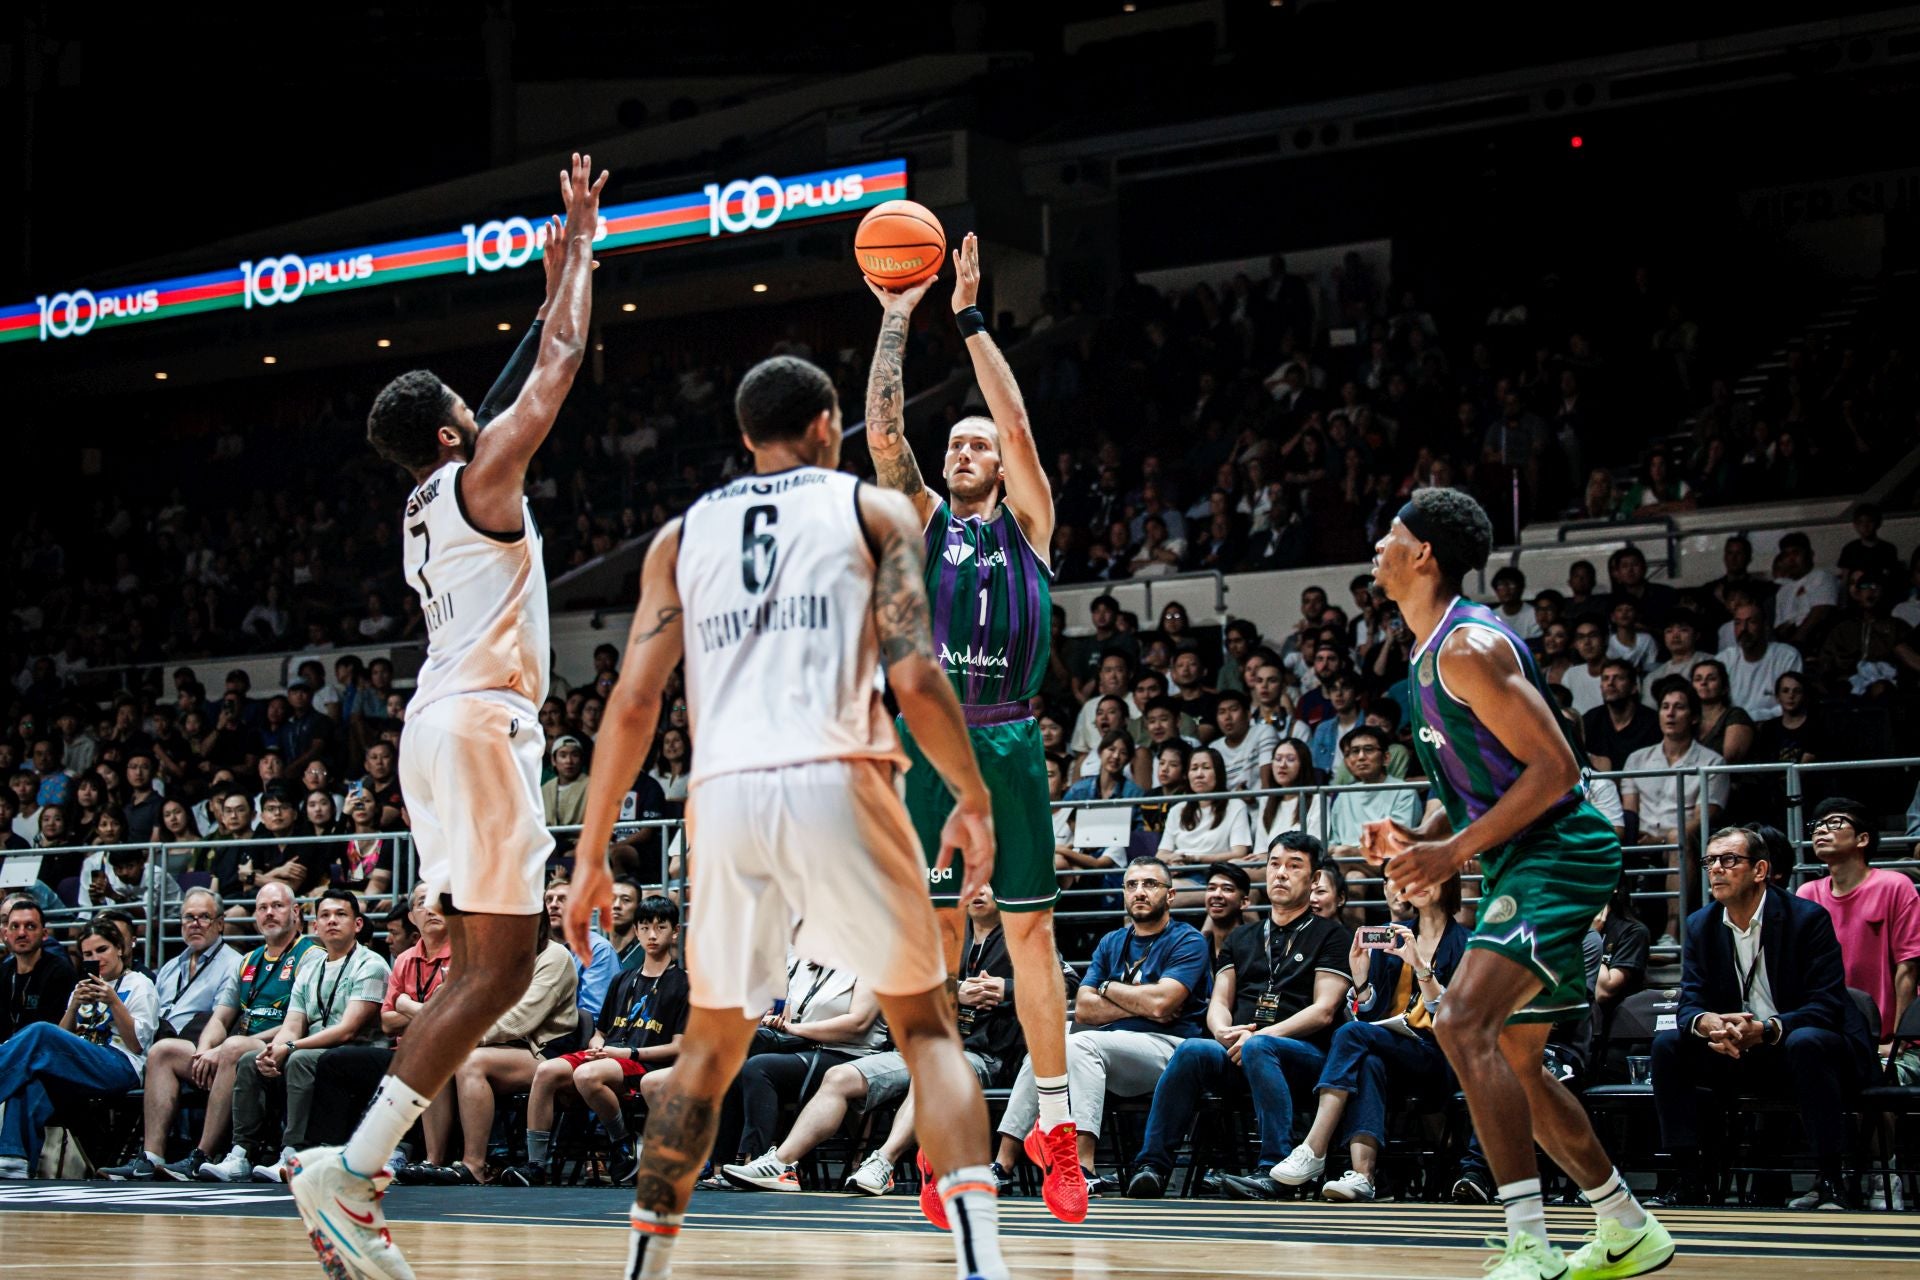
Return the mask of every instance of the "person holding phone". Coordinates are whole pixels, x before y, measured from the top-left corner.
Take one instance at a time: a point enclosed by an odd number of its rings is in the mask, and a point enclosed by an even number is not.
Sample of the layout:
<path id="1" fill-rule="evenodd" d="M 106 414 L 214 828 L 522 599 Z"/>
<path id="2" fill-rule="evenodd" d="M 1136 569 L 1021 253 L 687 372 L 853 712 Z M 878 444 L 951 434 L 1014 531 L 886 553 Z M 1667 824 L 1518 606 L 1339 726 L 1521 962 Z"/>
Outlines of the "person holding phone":
<path id="1" fill-rule="evenodd" d="M 55 1111 L 48 1084 L 115 1097 L 140 1088 L 145 1057 L 159 1024 L 159 996 L 152 980 L 127 968 L 124 942 L 115 929 L 95 923 L 81 934 L 82 971 L 59 1024 L 30 1023 L 0 1046 L 0 1105 L 6 1109 L 0 1124 L 0 1179 L 27 1179 L 37 1163 L 45 1125 Z"/>
<path id="2" fill-rule="evenodd" d="M 1377 1196 L 1374 1174 L 1383 1141 L 1388 1099 L 1417 1091 L 1421 1082 L 1431 1081 L 1452 1088 L 1445 1057 L 1433 1033 L 1434 1016 L 1449 980 L 1465 954 L 1469 932 L 1455 920 L 1463 895 L 1458 873 L 1443 884 L 1392 895 L 1397 917 L 1402 901 L 1415 910 L 1410 921 L 1357 929 L 1348 957 L 1356 1019 L 1337 1027 L 1317 1087 L 1317 1114 L 1308 1135 L 1271 1172 L 1276 1182 L 1295 1187 L 1322 1175 L 1333 1139 L 1344 1131 L 1352 1164 L 1348 1172 L 1322 1187 L 1323 1198 L 1337 1202 L 1370 1202 Z"/>

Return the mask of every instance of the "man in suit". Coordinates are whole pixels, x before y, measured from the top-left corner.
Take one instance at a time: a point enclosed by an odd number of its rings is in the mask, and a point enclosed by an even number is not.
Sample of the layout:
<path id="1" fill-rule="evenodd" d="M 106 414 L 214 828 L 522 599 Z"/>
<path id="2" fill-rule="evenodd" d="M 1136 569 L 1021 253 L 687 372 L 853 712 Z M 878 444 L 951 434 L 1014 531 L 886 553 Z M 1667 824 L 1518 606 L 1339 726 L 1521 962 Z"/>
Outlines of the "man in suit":
<path id="1" fill-rule="evenodd" d="M 1706 1204 L 1701 1181 L 1696 1089 L 1707 1088 L 1719 1099 L 1749 1092 L 1788 1096 L 1796 1101 L 1818 1160 L 1818 1176 L 1811 1190 L 1789 1202 L 1791 1209 L 1851 1208 L 1840 1174 L 1847 1129 L 1843 1117 L 1846 1096 L 1863 1084 L 1872 1068 L 1874 1045 L 1865 1020 L 1845 989 L 1841 952 L 1830 917 L 1818 904 L 1769 886 L 1767 847 L 1756 831 L 1723 827 L 1710 840 L 1705 861 L 1713 902 L 1688 917 L 1684 941 L 1682 989 L 1676 1029 L 1660 1032 L 1652 1048 L 1652 1083 L 1663 1143 L 1674 1156 L 1680 1174 L 1663 1200 L 1669 1204 Z"/>

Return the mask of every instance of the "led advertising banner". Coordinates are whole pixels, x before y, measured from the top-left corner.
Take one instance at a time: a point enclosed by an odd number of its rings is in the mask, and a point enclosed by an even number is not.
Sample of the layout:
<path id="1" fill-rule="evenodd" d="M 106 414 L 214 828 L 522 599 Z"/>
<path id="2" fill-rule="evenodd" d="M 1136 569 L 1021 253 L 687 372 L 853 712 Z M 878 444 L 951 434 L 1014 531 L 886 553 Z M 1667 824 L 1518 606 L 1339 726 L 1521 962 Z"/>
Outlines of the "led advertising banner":
<path id="1" fill-rule="evenodd" d="M 38 297 L 30 302 L 0 308 L 0 343 L 67 340 L 121 325 L 167 319 L 226 308 L 252 309 L 279 306 L 339 291 L 441 275 L 493 273 L 523 268 L 541 256 L 545 214 L 467 223 L 455 231 L 355 249 L 314 253 L 283 252 L 245 260 L 233 267 L 154 283 L 95 290 L 76 288 Z M 866 208 L 907 194 L 907 161 L 893 159 L 782 178 L 766 175 L 707 184 L 700 192 L 602 208 L 595 238 L 596 251 L 647 247 L 748 234 L 817 217 Z"/>

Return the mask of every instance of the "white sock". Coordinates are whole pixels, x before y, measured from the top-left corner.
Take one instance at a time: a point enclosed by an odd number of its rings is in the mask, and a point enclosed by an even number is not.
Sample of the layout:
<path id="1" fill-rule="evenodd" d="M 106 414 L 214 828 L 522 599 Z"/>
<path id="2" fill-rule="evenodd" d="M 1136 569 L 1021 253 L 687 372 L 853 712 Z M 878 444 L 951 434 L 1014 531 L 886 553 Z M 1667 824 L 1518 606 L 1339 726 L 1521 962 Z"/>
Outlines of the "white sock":
<path id="1" fill-rule="evenodd" d="M 1612 1219 L 1628 1230 L 1638 1230 L 1645 1225 L 1648 1216 L 1615 1167 L 1599 1189 L 1583 1190 L 1582 1194 L 1599 1218 Z"/>
<path id="2" fill-rule="evenodd" d="M 397 1076 L 390 1074 L 383 1079 L 366 1112 L 344 1149 L 343 1160 L 348 1170 L 369 1177 L 381 1171 L 402 1139 L 430 1104 L 430 1099 L 420 1095 Z"/>
<path id="3" fill-rule="evenodd" d="M 635 1205 L 630 1208 L 630 1246 L 624 1280 L 660 1280 L 670 1275 L 672 1251 L 680 1230 L 683 1214 L 657 1214 Z"/>
<path id="4" fill-rule="evenodd" d="M 1038 1102 L 1038 1121 L 1042 1133 L 1049 1132 L 1060 1124 L 1070 1121 L 1068 1075 L 1062 1075 L 1050 1077 L 1034 1077 Z"/>
<path id="5" fill-rule="evenodd" d="M 1534 1236 L 1544 1245 L 1550 1242 L 1547 1234 L 1540 1178 L 1530 1179 L 1499 1185 L 1498 1198 L 1502 1204 L 1509 1238 L 1517 1238 L 1522 1232 Z"/>
<path id="6" fill-rule="evenodd" d="M 955 1248 L 958 1280 L 1004 1280 L 1009 1274 L 1001 1254 L 997 1233 L 997 1184 L 987 1166 L 970 1166 L 954 1170 L 939 1179 L 938 1190 L 949 1216 Z"/>

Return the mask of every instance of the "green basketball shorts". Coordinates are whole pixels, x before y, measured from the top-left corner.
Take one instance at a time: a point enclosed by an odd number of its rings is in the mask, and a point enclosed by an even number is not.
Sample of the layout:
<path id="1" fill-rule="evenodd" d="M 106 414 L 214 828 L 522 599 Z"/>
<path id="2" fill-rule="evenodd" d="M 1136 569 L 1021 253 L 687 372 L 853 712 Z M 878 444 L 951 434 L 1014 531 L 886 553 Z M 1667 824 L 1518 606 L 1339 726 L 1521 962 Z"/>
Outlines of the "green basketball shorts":
<path id="1" fill-rule="evenodd" d="M 1000 910 L 1015 913 L 1051 910 L 1059 894 L 1054 867 L 1054 840 L 1042 746 L 1037 721 L 1030 718 L 1010 723 L 970 727 L 968 733 L 991 799 L 997 850 L 991 886 Z M 925 758 L 901 717 L 895 724 L 912 766 L 904 778 L 907 809 L 927 858 L 929 890 L 936 907 L 957 907 L 961 873 L 958 864 L 935 872 L 942 826 L 953 808 L 953 798 L 935 767 Z"/>
<path id="2" fill-rule="evenodd" d="M 1582 944 L 1596 917 L 1607 904 L 1622 874 L 1623 851 L 1611 826 L 1590 804 L 1584 804 L 1493 854 L 1481 856 L 1483 877 L 1475 927 L 1468 946 L 1494 951 L 1535 974 L 1542 989 L 1508 1020 L 1512 1023 L 1558 1023 L 1583 1017 L 1590 1006 Z"/>

